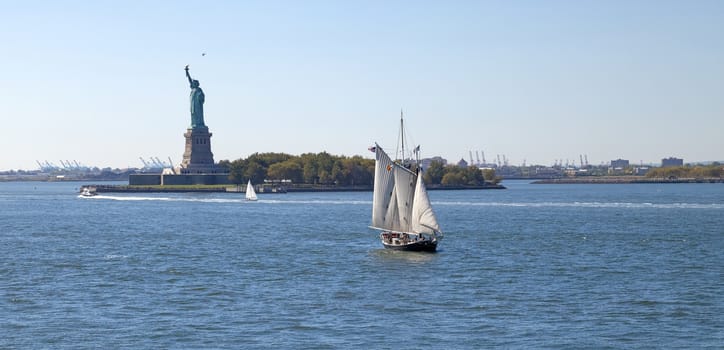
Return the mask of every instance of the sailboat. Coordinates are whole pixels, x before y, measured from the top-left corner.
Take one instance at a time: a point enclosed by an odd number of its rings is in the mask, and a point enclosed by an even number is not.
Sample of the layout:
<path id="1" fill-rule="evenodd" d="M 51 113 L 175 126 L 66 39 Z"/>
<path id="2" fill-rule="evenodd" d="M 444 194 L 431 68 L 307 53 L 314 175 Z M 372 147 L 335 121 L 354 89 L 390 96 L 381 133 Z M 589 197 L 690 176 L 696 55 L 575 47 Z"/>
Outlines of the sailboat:
<path id="1" fill-rule="evenodd" d="M 416 161 L 404 160 L 404 134 L 403 121 L 401 116 L 402 157 L 394 162 L 383 149 L 376 143 L 369 150 L 375 153 L 375 171 L 372 213 L 372 224 L 370 228 L 381 231 L 380 238 L 385 248 L 399 250 L 435 252 L 439 241 L 443 235 L 433 210 L 422 178 L 423 172 L 419 160 L 419 145 L 414 149 Z"/>
<path id="2" fill-rule="evenodd" d="M 246 185 L 245 196 L 246 200 L 251 201 L 255 201 L 258 199 L 256 193 L 252 184 L 250 180 L 249 179 L 247 186 Z"/>

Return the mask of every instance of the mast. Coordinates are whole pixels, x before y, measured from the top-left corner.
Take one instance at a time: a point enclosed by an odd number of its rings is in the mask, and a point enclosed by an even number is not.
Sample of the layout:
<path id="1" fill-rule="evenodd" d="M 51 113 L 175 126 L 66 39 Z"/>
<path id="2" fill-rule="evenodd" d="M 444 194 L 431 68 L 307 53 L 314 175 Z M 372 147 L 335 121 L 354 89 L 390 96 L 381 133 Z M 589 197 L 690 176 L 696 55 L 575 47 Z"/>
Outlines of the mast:
<path id="1" fill-rule="evenodd" d="M 403 115 L 403 111 L 401 108 L 400 121 L 400 127 L 401 147 L 401 157 L 400 157 L 402 164 L 404 164 L 405 150 L 404 152 L 405 145 L 404 128 Z"/>

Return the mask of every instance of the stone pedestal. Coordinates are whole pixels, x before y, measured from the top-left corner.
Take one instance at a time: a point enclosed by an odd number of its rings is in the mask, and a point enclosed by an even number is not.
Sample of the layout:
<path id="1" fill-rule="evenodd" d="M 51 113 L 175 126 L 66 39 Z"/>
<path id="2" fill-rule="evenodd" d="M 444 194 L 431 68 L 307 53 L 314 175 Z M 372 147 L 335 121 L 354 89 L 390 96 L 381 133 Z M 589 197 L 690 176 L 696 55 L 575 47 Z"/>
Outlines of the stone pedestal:
<path id="1" fill-rule="evenodd" d="M 209 131 L 207 127 L 203 127 L 189 128 L 185 134 L 185 150 L 179 170 L 179 174 L 213 174 L 221 171 L 215 166 L 211 146 L 210 139 L 212 135 Z"/>

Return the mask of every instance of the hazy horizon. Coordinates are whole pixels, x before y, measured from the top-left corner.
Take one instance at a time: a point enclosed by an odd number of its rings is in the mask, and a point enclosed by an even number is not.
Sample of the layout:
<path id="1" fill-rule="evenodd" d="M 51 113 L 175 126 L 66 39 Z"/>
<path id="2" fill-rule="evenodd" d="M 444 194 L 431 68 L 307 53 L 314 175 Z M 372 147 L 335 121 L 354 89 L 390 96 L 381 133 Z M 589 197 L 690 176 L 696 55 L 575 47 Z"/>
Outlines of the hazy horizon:
<path id="1" fill-rule="evenodd" d="M 142 166 L 139 157 L 171 158 L 178 165 L 184 150 L 184 133 L 189 125 L 189 86 L 182 69 L 187 63 L 206 94 L 205 120 L 213 135 L 211 142 L 215 160 L 236 160 L 257 152 L 314 153 L 325 151 L 336 155 L 373 157 L 366 149 L 376 141 L 389 150 L 396 145 L 400 109 L 404 110 L 409 143 L 422 145 L 422 157 L 441 156 L 451 162 L 469 158 L 469 151 L 484 151 L 488 160 L 505 155 L 511 165 L 528 164 L 550 165 L 560 160 L 578 164 L 580 155 L 587 156 L 589 164 L 597 165 L 621 158 L 636 164 L 659 164 L 662 158 L 677 157 L 688 163 L 724 160 L 724 100 L 720 95 L 724 88 L 724 1 L 495 2 L 491 1 L 414 2 L 404 1 L 337 2 L 329 1 L 217 2 L 201 4 L 187 1 L 131 2 L 116 3 L 31 1 L 4 5 L 0 33 L 6 54 L 0 56 L 3 80 L 0 91 L 6 102 L 3 117 L 5 134 L 0 139 L 0 170 L 37 169 L 36 161 L 75 160 L 87 166 L 121 168 Z"/>

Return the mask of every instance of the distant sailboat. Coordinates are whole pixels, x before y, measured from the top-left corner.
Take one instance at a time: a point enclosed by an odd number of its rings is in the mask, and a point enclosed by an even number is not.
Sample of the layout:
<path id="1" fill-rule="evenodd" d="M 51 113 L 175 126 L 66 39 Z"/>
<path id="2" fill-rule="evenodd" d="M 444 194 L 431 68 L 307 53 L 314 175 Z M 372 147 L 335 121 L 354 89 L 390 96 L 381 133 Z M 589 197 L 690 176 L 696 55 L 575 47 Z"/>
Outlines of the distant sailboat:
<path id="1" fill-rule="evenodd" d="M 246 200 L 251 201 L 255 201 L 258 199 L 256 193 L 252 184 L 250 180 L 249 179 L 247 186 L 246 185 L 245 196 Z"/>
<path id="2" fill-rule="evenodd" d="M 422 169 L 418 161 L 413 162 L 404 160 L 404 131 L 401 117 L 402 160 L 393 161 L 377 143 L 370 149 L 376 156 L 371 228 L 381 231 L 380 238 L 385 248 L 401 250 L 434 252 L 442 235 L 441 230 L 434 213 L 422 177 Z M 414 153 L 419 153 L 419 146 L 414 149 Z"/>

